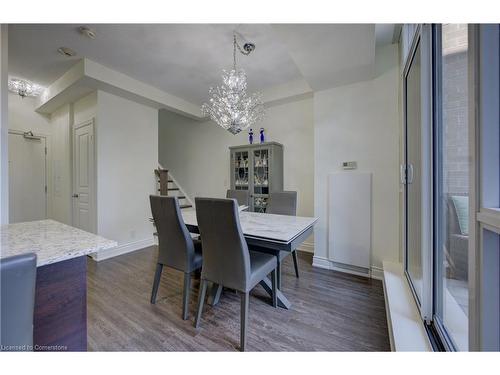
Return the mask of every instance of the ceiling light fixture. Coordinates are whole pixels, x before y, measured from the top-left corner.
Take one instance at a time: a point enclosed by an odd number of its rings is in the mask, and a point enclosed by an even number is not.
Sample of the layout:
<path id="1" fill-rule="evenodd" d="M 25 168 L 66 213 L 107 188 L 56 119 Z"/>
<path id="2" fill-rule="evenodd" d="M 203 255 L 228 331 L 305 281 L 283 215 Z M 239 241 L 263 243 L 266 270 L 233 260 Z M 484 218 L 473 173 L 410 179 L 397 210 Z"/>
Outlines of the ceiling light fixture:
<path id="1" fill-rule="evenodd" d="M 233 69 L 229 71 L 222 70 L 223 85 L 215 87 L 210 87 L 209 92 L 210 97 L 209 102 L 202 105 L 202 110 L 203 114 L 207 115 L 220 126 L 233 134 L 237 134 L 243 130 L 262 120 L 264 116 L 264 107 L 261 93 L 255 93 L 247 96 L 247 83 L 245 70 L 236 68 L 236 49 L 243 55 L 248 55 L 255 50 L 255 44 L 251 43 L 244 43 L 243 48 L 237 43 L 236 34 L 233 34 Z"/>
<path id="2" fill-rule="evenodd" d="M 57 50 L 60 54 L 67 57 L 71 57 L 76 56 L 77 53 L 73 50 L 67 47 L 59 47 Z"/>
<path id="3" fill-rule="evenodd" d="M 11 78 L 8 83 L 8 90 L 17 94 L 23 98 L 28 96 L 35 97 L 41 94 L 44 89 L 42 86 L 38 85 L 26 80 L 15 78 Z"/>
<path id="4" fill-rule="evenodd" d="M 95 39 L 96 37 L 96 32 L 92 29 L 86 26 L 82 26 L 78 28 L 81 34 L 91 39 Z"/>

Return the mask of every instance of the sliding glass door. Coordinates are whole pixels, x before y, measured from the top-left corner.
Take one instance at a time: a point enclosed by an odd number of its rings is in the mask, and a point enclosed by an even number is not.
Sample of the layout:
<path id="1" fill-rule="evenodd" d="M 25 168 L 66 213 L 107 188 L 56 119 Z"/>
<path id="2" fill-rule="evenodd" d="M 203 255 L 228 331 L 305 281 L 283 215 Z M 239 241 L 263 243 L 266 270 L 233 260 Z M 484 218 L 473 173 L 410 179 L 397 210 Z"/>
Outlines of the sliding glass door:
<path id="1" fill-rule="evenodd" d="M 412 56 L 405 73 L 405 131 L 405 157 L 406 161 L 402 171 L 405 184 L 405 226 L 406 230 L 405 241 L 406 252 L 405 263 L 406 272 L 411 282 L 418 304 L 421 304 L 423 291 L 422 247 L 421 238 L 421 198 L 422 194 L 421 187 L 421 133 L 422 129 L 421 112 L 421 46 L 420 39 L 418 36 L 412 51 Z"/>
<path id="2" fill-rule="evenodd" d="M 436 349 L 453 350 L 500 350 L 500 89 L 500 25 L 487 25 L 442 24 L 417 26 L 405 65 L 403 77 L 404 107 L 404 163 L 401 168 L 401 178 L 405 188 L 404 262 L 405 272 L 423 321 Z"/>
<path id="3" fill-rule="evenodd" d="M 431 32 L 430 24 L 417 27 L 405 66 L 404 73 L 404 107 L 405 121 L 404 125 L 405 143 L 404 148 L 405 162 L 401 169 L 404 187 L 405 209 L 405 255 L 404 260 L 405 272 L 421 314 L 422 319 L 428 322 L 431 318 L 432 301 L 430 293 L 431 283 L 431 264 L 430 251 L 432 235 L 431 220 L 427 219 L 431 214 L 431 159 L 430 155 L 432 138 L 431 130 L 432 120 L 431 111 L 432 107 L 431 103 L 432 95 L 427 94 L 431 88 L 431 62 L 430 58 Z"/>
<path id="4" fill-rule="evenodd" d="M 434 311 L 433 321 L 445 347 L 454 350 L 468 350 L 468 251 L 469 229 L 469 173 L 470 165 L 468 114 L 468 28 L 466 24 L 445 24 L 434 26 L 433 34 L 434 98 L 434 207 Z"/>

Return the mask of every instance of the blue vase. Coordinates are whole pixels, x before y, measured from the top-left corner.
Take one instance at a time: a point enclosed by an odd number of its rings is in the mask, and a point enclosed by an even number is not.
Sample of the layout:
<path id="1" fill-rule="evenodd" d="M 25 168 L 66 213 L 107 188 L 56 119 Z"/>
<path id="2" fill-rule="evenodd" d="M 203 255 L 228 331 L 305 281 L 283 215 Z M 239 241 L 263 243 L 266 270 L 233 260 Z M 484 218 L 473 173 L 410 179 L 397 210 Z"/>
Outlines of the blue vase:
<path id="1" fill-rule="evenodd" d="M 249 144 L 253 144 L 253 132 L 251 128 L 249 131 Z"/>
<path id="2" fill-rule="evenodd" d="M 265 141 L 264 128 L 260 128 L 260 143 L 264 143 Z"/>

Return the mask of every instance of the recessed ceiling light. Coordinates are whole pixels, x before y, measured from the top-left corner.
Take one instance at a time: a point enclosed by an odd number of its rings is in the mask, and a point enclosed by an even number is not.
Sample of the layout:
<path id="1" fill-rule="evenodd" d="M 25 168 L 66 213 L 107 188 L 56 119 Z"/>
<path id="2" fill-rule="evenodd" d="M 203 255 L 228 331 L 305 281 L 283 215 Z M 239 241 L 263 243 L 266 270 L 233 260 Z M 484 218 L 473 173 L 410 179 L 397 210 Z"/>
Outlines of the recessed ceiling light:
<path id="1" fill-rule="evenodd" d="M 73 50 L 67 47 L 59 47 L 57 51 L 62 55 L 67 57 L 71 57 L 76 56 L 77 53 Z"/>
<path id="2" fill-rule="evenodd" d="M 91 39 L 95 39 L 96 37 L 96 32 L 92 29 L 86 26 L 82 26 L 78 28 L 81 34 Z"/>

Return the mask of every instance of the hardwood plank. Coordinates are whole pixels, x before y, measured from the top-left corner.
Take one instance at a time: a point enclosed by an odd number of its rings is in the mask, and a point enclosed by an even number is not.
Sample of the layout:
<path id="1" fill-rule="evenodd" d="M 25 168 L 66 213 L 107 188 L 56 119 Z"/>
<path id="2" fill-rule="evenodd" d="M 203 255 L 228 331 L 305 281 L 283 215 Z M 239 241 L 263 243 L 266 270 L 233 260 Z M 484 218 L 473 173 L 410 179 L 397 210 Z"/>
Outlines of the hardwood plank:
<path id="1" fill-rule="evenodd" d="M 205 304 L 199 330 L 193 327 L 198 295 L 199 279 L 192 279 L 189 306 L 189 320 L 182 321 L 182 295 L 183 273 L 165 267 L 161 278 L 156 305 L 151 305 L 149 301 L 155 269 L 157 252 L 155 246 L 99 262 L 88 259 L 88 341 L 89 351 L 238 351 L 239 345 L 240 296 L 233 291 L 224 290 L 217 306 Z M 292 303 L 291 310 L 275 309 L 270 305 L 270 298 L 262 287 L 258 286 L 251 292 L 248 318 L 247 351 L 383 351 L 390 350 L 382 284 L 380 281 L 311 267 L 311 254 L 299 253 L 301 278 L 296 279 L 291 256 L 284 260 L 282 270 L 282 291 Z"/>

